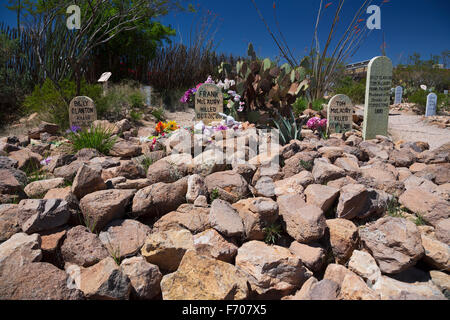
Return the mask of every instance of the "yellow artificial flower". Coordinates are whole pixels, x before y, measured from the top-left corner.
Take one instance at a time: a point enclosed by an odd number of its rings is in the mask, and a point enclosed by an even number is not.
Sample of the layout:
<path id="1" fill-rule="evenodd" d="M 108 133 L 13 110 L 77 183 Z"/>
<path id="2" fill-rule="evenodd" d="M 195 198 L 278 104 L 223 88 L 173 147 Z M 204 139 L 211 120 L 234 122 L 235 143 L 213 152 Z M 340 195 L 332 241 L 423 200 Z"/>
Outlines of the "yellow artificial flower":
<path id="1" fill-rule="evenodd" d="M 178 123 L 177 125 L 176 121 L 170 121 L 166 124 L 166 128 L 171 131 L 174 131 L 178 129 Z"/>

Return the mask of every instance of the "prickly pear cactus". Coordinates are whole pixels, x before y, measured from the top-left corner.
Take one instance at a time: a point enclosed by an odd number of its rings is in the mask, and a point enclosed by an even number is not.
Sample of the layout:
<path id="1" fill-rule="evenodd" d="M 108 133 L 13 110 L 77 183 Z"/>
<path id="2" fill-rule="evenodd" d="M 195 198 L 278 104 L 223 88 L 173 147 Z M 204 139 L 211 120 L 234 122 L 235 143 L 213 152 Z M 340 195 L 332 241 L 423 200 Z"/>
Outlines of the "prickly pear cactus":
<path id="1" fill-rule="evenodd" d="M 292 105 L 296 100 L 309 86 L 309 80 L 306 79 L 306 67 L 300 66 L 294 69 L 288 64 L 284 64 L 280 67 L 274 62 L 267 58 L 263 60 L 257 59 L 252 45 L 250 43 L 248 53 L 251 61 L 238 61 L 236 64 L 236 84 L 233 90 L 240 95 L 245 103 L 245 111 L 247 115 L 252 114 L 252 118 L 255 118 L 255 112 L 274 114 L 277 110 L 282 114 L 288 115 Z M 224 70 L 224 65 L 220 67 Z M 305 66 L 307 62 L 303 62 Z"/>

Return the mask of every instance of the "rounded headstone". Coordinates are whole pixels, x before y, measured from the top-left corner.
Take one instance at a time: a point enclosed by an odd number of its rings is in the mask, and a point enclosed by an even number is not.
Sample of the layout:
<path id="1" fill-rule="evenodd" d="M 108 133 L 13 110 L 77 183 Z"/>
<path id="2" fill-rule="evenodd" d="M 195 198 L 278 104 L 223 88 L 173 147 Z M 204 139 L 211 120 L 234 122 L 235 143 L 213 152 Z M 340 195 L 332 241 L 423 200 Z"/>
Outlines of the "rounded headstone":
<path id="1" fill-rule="evenodd" d="M 327 115 L 328 119 L 327 124 L 329 133 L 343 133 L 351 130 L 353 121 L 353 105 L 351 99 L 347 96 L 343 94 L 339 94 L 332 97 L 328 104 Z"/>
<path id="2" fill-rule="evenodd" d="M 436 115 L 437 107 L 437 95 L 433 93 L 430 93 L 427 97 L 426 114 L 425 114 L 427 117 Z"/>
<path id="3" fill-rule="evenodd" d="M 402 101 L 403 88 L 401 86 L 397 86 L 395 89 L 395 99 L 394 104 L 400 104 Z"/>
<path id="4" fill-rule="evenodd" d="M 220 88 L 214 84 L 207 83 L 202 85 L 197 91 L 195 95 L 195 105 L 196 121 L 203 121 L 204 124 L 209 124 L 215 121 L 219 121 L 223 118 L 218 114 L 223 112 L 223 96 L 222 92 Z"/>
<path id="5" fill-rule="evenodd" d="M 84 96 L 78 96 L 73 99 L 70 103 L 69 108 L 69 118 L 71 127 L 89 128 L 93 122 L 97 120 L 97 113 L 96 108 L 94 102 L 91 98 Z"/>
<path id="6" fill-rule="evenodd" d="M 366 91 L 364 115 L 363 136 L 365 141 L 366 140 L 374 139 L 377 135 L 388 136 L 389 104 L 390 106 L 390 92 L 392 84 L 392 78 L 393 66 L 391 60 L 383 55 L 372 59 L 368 66 Z"/>

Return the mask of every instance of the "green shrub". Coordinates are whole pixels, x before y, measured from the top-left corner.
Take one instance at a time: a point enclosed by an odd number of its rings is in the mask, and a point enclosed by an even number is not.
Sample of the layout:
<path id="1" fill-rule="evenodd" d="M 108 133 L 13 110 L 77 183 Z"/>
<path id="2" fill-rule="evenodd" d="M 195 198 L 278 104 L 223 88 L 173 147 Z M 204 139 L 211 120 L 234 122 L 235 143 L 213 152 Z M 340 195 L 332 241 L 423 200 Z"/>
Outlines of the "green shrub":
<path id="1" fill-rule="evenodd" d="M 298 116 L 302 115 L 305 110 L 308 109 L 308 100 L 304 97 L 298 97 L 294 104 L 292 106 L 294 112 L 296 116 Z"/>
<path id="2" fill-rule="evenodd" d="M 304 111 L 310 107 L 308 100 L 304 97 L 299 97 L 297 99 L 292 106 L 294 112 L 296 116 L 298 116 L 302 115 Z M 311 102 L 311 108 L 312 110 L 320 112 L 323 108 L 323 104 L 327 104 L 329 102 L 325 99 L 323 98 L 321 99 L 317 99 Z"/>
<path id="3" fill-rule="evenodd" d="M 134 91 L 136 92 L 132 92 L 128 97 L 130 104 L 132 108 L 142 108 L 144 105 L 144 98 L 143 94 L 139 91 Z"/>
<path id="4" fill-rule="evenodd" d="M 280 225 L 278 224 L 273 224 L 269 226 L 264 228 L 263 231 L 265 235 L 265 242 L 268 244 L 275 244 L 277 240 L 281 237 L 282 229 Z"/>
<path id="5" fill-rule="evenodd" d="M 143 116 L 141 112 L 138 112 L 134 110 L 131 110 L 130 115 L 130 116 L 133 121 L 137 121 L 141 120 Z"/>
<path id="6" fill-rule="evenodd" d="M 417 90 L 411 94 L 408 100 L 409 102 L 417 104 L 425 110 L 427 99 L 428 92 L 424 90 L 420 89 L 418 90 Z"/>
<path id="7" fill-rule="evenodd" d="M 151 113 L 158 121 L 165 121 L 164 110 L 163 108 L 158 108 L 160 109 L 153 109 Z"/>
<path id="8" fill-rule="evenodd" d="M 154 163 L 154 160 L 148 156 L 144 156 L 144 157 L 141 162 L 141 164 L 145 170 L 145 172 L 147 172 L 149 167 Z"/>
<path id="9" fill-rule="evenodd" d="M 219 190 L 216 188 L 212 190 L 210 196 L 210 201 L 211 203 L 215 200 L 219 198 Z"/>
<path id="10" fill-rule="evenodd" d="M 354 104 L 363 104 L 365 100 L 366 84 L 366 80 L 359 81 L 355 81 L 350 77 L 345 77 L 338 82 L 337 86 L 333 90 L 335 94 L 345 94 L 351 99 Z"/>
<path id="11" fill-rule="evenodd" d="M 279 131 L 280 133 L 280 141 L 281 145 L 286 145 L 292 140 L 302 140 L 301 134 L 303 123 L 298 123 L 291 109 L 291 115 L 289 118 L 283 117 L 278 113 L 278 119 L 271 119 Z"/>
<path id="12" fill-rule="evenodd" d="M 71 128 L 72 130 L 68 136 L 68 140 L 72 143 L 74 151 L 78 151 L 85 148 L 90 148 L 98 150 L 101 154 L 107 155 L 115 143 L 116 141 L 116 137 L 113 137 L 111 131 L 100 126 L 94 126 L 87 130 L 76 130 L 76 128 Z"/>
<path id="13" fill-rule="evenodd" d="M 25 98 L 23 105 L 27 112 L 38 112 L 43 119 L 50 122 L 58 124 L 64 129 L 69 128 L 69 108 L 68 104 L 76 95 L 76 85 L 74 81 L 64 80 L 59 83 L 61 90 L 57 89 L 52 81 L 46 78 L 42 86 L 36 85 L 32 93 Z M 81 87 L 81 95 L 87 96 L 94 100 L 95 104 L 100 99 L 102 91 L 101 86 L 97 84 L 91 85 L 83 81 Z M 101 116 L 101 112 L 97 113 Z"/>
<path id="14" fill-rule="evenodd" d="M 414 103 L 418 105 L 421 111 L 421 113 L 425 114 L 426 105 L 427 103 L 427 99 L 428 95 L 430 92 L 420 89 L 415 91 L 410 95 L 408 100 L 410 103 Z M 446 95 L 442 93 L 438 93 L 434 92 L 437 96 L 437 112 L 444 110 L 444 111 L 448 111 L 450 106 L 449 98 L 448 95 Z"/>
<path id="15" fill-rule="evenodd" d="M 126 111 L 133 108 L 137 109 L 141 109 L 144 105 L 145 98 L 144 95 L 138 87 L 133 82 L 125 81 L 120 84 L 114 85 L 108 89 L 105 95 L 100 97 L 96 103 L 98 117 L 109 120 L 113 122 L 118 121 L 125 117 L 127 113 Z"/>

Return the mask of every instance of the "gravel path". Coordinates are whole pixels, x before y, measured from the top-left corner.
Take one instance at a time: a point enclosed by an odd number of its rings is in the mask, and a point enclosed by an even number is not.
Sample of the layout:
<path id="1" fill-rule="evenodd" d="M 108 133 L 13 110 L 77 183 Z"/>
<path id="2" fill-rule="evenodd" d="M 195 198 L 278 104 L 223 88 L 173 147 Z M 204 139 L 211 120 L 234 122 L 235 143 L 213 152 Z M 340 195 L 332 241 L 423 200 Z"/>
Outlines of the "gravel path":
<path id="1" fill-rule="evenodd" d="M 430 146 L 431 151 L 443 145 L 450 142 L 450 129 L 442 129 L 425 123 L 420 115 L 413 115 L 396 112 L 391 112 L 389 118 L 389 134 L 395 142 L 401 140 L 414 142 L 415 141 L 420 141 L 427 142 Z M 363 114 L 363 106 L 360 105 L 356 106 L 358 114 Z"/>

